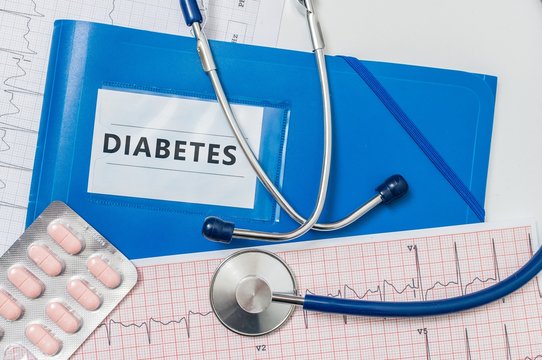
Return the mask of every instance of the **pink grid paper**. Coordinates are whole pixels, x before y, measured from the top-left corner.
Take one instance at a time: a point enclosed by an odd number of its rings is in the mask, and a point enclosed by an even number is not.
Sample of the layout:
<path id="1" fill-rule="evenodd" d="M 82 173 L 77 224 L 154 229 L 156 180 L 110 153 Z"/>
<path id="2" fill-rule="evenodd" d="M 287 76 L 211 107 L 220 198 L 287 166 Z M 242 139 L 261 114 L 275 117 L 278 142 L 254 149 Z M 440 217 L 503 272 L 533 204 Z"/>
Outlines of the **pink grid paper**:
<path id="1" fill-rule="evenodd" d="M 392 319 L 346 317 L 326 314 L 308 313 L 298 309 L 286 325 L 273 334 L 254 338 L 239 336 L 225 329 L 212 314 L 208 299 L 209 281 L 222 258 L 213 258 L 139 267 L 140 283 L 75 354 L 74 359 L 160 359 L 183 358 L 234 359 L 305 359 L 309 358 L 334 359 L 542 359 L 541 315 L 542 295 L 537 281 L 531 282 L 521 290 L 503 300 L 479 309 L 452 315 L 432 318 Z M 285 244 L 277 254 L 285 259 L 296 275 L 301 291 L 343 297 L 390 301 L 432 299 L 456 296 L 484 288 L 509 275 L 529 259 L 532 253 L 530 225 L 472 232 L 448 233 L 430 237 L 400 238 L 387 241 L 347 243 L 307 249 L 289 249 Z"/>

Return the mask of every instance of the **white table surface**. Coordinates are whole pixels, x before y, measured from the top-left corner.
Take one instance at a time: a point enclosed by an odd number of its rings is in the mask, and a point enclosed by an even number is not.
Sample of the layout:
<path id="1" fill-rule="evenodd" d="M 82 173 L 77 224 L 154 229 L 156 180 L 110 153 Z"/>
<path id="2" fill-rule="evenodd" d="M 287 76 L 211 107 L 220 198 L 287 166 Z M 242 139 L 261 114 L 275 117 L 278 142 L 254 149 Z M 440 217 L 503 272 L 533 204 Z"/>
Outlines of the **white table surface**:
<path id="1" fill-rule="evenodd" d="M 534 218 L 539 225 L 539 235 L 541 239 L 542 205 L 542 0 L 511 1 L 507 0 L 407 0 L 317 0 L 316 5 L 326 42 L 326 53 L 352 55 L 361 59 L 401 63 L 461 70 L 498 76 L 498 86 L 485 207 L 487 221 L 499 221 L 520 218 Z M 311 51 L 311 47 L 306 22 L 298 10 L 294 0 L 286 0 L 278 47 Z"/>

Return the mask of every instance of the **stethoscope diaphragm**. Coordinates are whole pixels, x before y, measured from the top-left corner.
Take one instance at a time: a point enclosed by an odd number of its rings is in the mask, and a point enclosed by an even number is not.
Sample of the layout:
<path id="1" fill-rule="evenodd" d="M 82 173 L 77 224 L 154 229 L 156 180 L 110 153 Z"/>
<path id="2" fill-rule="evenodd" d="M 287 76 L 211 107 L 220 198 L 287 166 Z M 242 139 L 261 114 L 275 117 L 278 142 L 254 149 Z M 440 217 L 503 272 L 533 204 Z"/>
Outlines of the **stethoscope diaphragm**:
<path id="1" fill-rule="evenodd" d="M 295 278 L 292 272 L 284 262 L 274 254 L 259 250 L 242 250 L 225 259 L 216 271 L 211 281 L 210 292 L 211 306 L 219 321 L 230 330 L 242 335 L 254 336 L 263 335 L 275 330 L 286 322 L 295 309 L 295 305 L 272 302 L 273 292 L 295 295 L 297 290 Z"/>

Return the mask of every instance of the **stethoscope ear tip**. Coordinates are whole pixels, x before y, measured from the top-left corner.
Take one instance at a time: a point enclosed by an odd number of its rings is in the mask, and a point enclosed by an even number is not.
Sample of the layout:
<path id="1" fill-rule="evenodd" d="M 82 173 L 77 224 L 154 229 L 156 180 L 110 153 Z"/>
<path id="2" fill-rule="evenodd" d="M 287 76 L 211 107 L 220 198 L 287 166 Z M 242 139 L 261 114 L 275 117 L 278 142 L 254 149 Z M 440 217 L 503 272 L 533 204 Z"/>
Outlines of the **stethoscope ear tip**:
<path id="1" fill-rule="evenodd" d="M 229 244 L 232 239 L 235 226 L 234 223 L 228 222 L 216 217 L 207 217 L 204 222 L 202 229 L 203 236 L 209 240 Z"/>
<path id="2" fill-rule="evenodd" d="M 377 187 L 376 190 L 380 195 L 383 203 L 387 204 L 401 197 L 407 193 L 409 188 L 408 184 L 402 175 L 397 174 L 391 176 L 385 180 L 382 184 Z"/>

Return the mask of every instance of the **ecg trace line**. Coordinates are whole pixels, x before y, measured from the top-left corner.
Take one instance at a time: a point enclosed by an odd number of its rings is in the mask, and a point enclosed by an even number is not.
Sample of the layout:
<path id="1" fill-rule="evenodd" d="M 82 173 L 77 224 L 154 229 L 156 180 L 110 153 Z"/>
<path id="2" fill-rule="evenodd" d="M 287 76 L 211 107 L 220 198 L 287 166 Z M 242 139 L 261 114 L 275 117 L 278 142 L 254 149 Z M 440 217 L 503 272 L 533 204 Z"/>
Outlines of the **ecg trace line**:
<path id="1" fill-rule="evenodd" d="M 45 15 L 41 13 L 37 10 L 37 5 L 35 0 L 30 0 L 33 4 L 33 13 L 28 13 L 4 9 L 0 9 L 0 12 L 8 13 L 8 14 L 17 16 L 25 18 L 27 21 L 26 25 L 27 29 L 26 33 L 23 36 L 24 41 L 25 39 L 27 51 L 23 52 L 8 49 L 4 48 L 0 48 L 0 51 L 14 52 L 18 54 L 36 55 L 38 53 L 30 48 L 30 42 L 27 36 L 31 33 L 30 23 L 33 17 L 44 17 Z"/>
<path id="2" fill-rule="evenodd" d="M 23 206 L 8 202 L 2 201 L 0 201 L 0 207 L 4 206 L 4 207 L 16 209 L 22 210 L 26 210 L 28 208 L 24 206 Z"/>
<path id="3" fill-rule="evenodd" d="M 507 330 L 506 324 L 504 324 L 505 343 L 505 346 L 506 356 L 508 360 L 512 360 L 511 350 L 509 338 Z"/>
<path id="4" fill-rule="evenodd" d="M 499 266 L 494 239 L 492 237 L 492 254 L 494 270 L 494 275 L 483 279 L 477 276 L 463 287 L 460 261 L 456 242 L 453 243 L 453 249 L 456 274 L 456 280 L 452 280 L 445 283 L 438 281 L 424 291 L 423 282 L 423 276 L 419 259 L 418 247 L 414 246 L 412 249 L 414 253 L 416 274 L 410 283 L 406 284 L 403 288 L 399 288 L 387 279 L 382 280 L 382 283 L 373 288 L 368 288 L 363 292 L 359 292 L 352 287 L 346 284 L 334 293 L 328 293 L 327 296 L 343 298 L 355 298 L 359 300 L 363 300 L 374 294 L 378 294 L 380 301 L 386 301 L 388 293 L 387 289 L 391 289 L 392 293 L 399 295 L 403 294 L 409 290 L 412 290 L 415 298 L 416 291 L 422 292 L 422 300 L 425 301 L 429 299 L 429 292 L 434 290 L 438 286 L 444 288 L 455 285 L 460 287 L 460 296 L 464 295 L 468 292 L 468 288 L 476 283 L 484 284 L 493 281 L 497 282 L 501 280 Z M 308 328 L 308 313 L 304 311 L 305 328 Z M 311 290 L 306 289 L 305 294 L 314 294 Z M 345 324 L 347 323 L 347 316 L 343 316 Z M 351 297 L 347 295 L 351 293 Z"/>
<path id="5" fill-rule="evenodd" d="M 505 358 L 508 360 L 513 360 L 511 345 L 507 328 L 507 324 L 503 324 L 504 331 L 505 351 Z M 469 329 L 465 328 L 465 352 L 467 360 L 472 360 L 472 351 L 469 337 L 468 330 Z M 426 355 L 427 359 L 430 359 L 430 344 L 427 337 L 428 332 L 425 332 L 425 337 Z M 523 360 L 542 360 L 542 355 L 537 355 L 533 358 L 528 356 L 524 357 Z"/>
<path id="6" fill-rule="evenodd" d="M 9 103 L 15 110 L 0 114 L 0 118 L 19 114 L 21 110 L 15 102 L 15 95 L 18 94 L 42 96 L 40 92 L 10 84 L 17 79 L 25 77 L 27 72 L 20 62 L 30 63 L 32 61 L 26 58 L 26 56 L 30 56 L 37 55 L 37 52 L 31 48 L 28 36 L 31 31 L 30 23 L 34 17 L 44 17 L 44 15 L 37 10 L 37 5 L 35 0 L 31 0 L 33 5 L 33 12 L 28 13 L 4 9 L 0 9 L 0 12 L 5 13 L 26 19 L 26 31 L 22 37 L 25 43 L 25 50 L 20 50 L 5 48 L 0 48 L 0 51 L 6 52 L 15 56 L 11 57 L 15 60 L 15 66 L 19 69 L 19 73 L 6 78 L 2 83 L 7 87 L 3 91 L 9 95 Z M 3 129 L 11 129 L 34 133 L 38 133 L 36 131 L 22 127 L 17 126 L 0 121 Z"/>
<path id="7" fill-rule="evenodd" d="M 17 57 L 12 57 L 16 62 L 16 67 L 23 72 L 20 74 L 13 75 L 5 79 L 3 83 L 8 89 L 2 90 L 6 93 L 10 95 L 9 103 L 16 109 L 12 111 L 0 114 L 0 118 L 10 116 L 17 115 L 22 111 L 17 105 L 14 100 L 16 94 L 43 96 L 43 93 L 17 86 L 13 84 L 9 84 L 8 82 L 16 79 L 25 77 L 27 74 L 26 70 L 21 66 L 21 61 L 30 62 L 30 60 L 27 60 L 24 55 Z M 37 131 L 23 127 L 14 125 L 4 122 L 0 122 L 2 129 L 9 129 L 26 132 L 30 133 L 37 134 Z"/>
<path id="8" fill-rule="evenodd" d="M 505 347 L 506 356 L 507 360 L 511 360 L 513 359 L 511 351 L 511 346 L 508 333 L 506 323 L 502 326 L 504 327 Z M 538 360 L 542 359 L 542 355 L 537 355 L 534 357 L 527 356 L 522 360 Z"/>
<path id="9" fill-rule="evenodd" d="M 529 232 L 528 236 L 529 246 L 529 251 L 531 258 L 534 254 L 534 252 L 532 244 L 531 234 Z M 542 297 L 542 290 L 540 285 L 540 281 L 538 276 L 535 276 L 535 279 L 538 292 L 538 293 L 541 299 Z"/>
<path id="10" fill-rule="evenodd" d="M 6 162 L 0 161 L 0 167 L 11 169 L 26 171 L 32 171 L 32 169 L 30 168 Z"/>
<path id="11" fill-rule="evenodd" d="M 465 328 L 465 334 L 466 352 L 467 357 L 466 355 L 467 360 L 472 360 L 472 356 L 471 352 L 470 343 L 469 339 L 468 332 L 467 328 Z"/>
<path id="12" fill-rule="evenodd" d="M 428 336 L 428 332 L 427 330 L 424 334 L 424 341 L 426 352 L 426 360 L 430 360 L 431 358 L 430 345 Z"/>
<path id="13" fill-rule="evenodd" d="M 21 114 L 21 109 L 16 101 L 16 95 L 44 96 L 41 92 L 26 88 L 16 85 L 16 81 L 27 76 L 27 72 L 24 65 L 31 63 L 30 57 L 37 55 L 37 51 L 32 48 L 28 36 L 31 31 L 31 23 L 34 18 L 40 18 L 46 16 L 38 11 L 36 0 L 31 0 L 33 7 L 31 12 L 23 12 L 4 9 L 0 9 L 0 13 L 8 14 L 17 17 L 22 18 L 26 20 L 26 31 L 22 37 L 25 45 L 23 50 L 4 48 L 0 48 L 0 52 L 4 52 L 12 56 L 15 61 L 15 65 L 18 70 L 16 74 L 7 77 L 1 82 L 4 86 L 3 92 L 8 94 L 8 103 L 12 109 L 0 114 L 0 152 L 6 152 L 12 149 L 6 140 L 7 131 L 17 131 L 30 134 L 37 134 L 37 131 L 26 127 L 14 125 L 1 119 L 14 116 Z M 0 168 L 13 169 L 28 172 L 32 171 L 32 169 L 12 163 L 0 161 Z M 27 207 L 10 202 L 0 200 L 0 207 L 24 210 Z M 5 190 L 7 187 L 7 179 L 0 179 L 0 190 Z"/>
<path id="14" fill-rule="evenodd" d="M 197 317 L 208 317 L 213 311 L 203 312 L 196 312 L 189 310 L 186 316 L 173 320 L 162 320 L 152 317 L 145 321 L 137 322 L 124 322 L 110 319 L 101 324 L 99 328 L 103 327 L 106 330 L 108 346 L 114 346 L 113 335 L 116 327 L 123 328 L 135 328 L 144 330 L 147 339 L 147 343 L 151 346 L 153 337 L 152 333 L 159 327 L 179 325 L 183 326 L 187 339 L 191 338 L 192 327 L 194 326 L 194 321 L 190 318 Z M 491 238 L 492 257 L 494 270 L 494 275 L 484 279 L 480 276 L 475 276 L 473 280 L 465 284 L 460 280 L 461 274 L 461 258 L 459 254 L 457 241 L 453 243 L 453 257 L 456 264 L 455 268 L 456 274 L 460 277 L 454 282 L 450 282 L 446 283 L 447 286 L 454 285 L 462 285 L 461 294 L 467 294 L 469 286 L 477 282 L 485 283 L 491 280 L 497 281 L 500 280 L 499 266 L 496 248 L 495 239 Z M 419 254 L 420 249 L 417 245 L 413 250 L 414 263 L 416 264 L 416 275 L 412 278 L 412 282 L 408 284 L 403 288 L 397 287 L 387 280 L 383 280 L 379 288 L 383 290 L 386 288 L 384 284 L 388 284 L 388 289 L 393 289 L 399 293 L 403 293 L 408 290 L 419 291 L 423 286 L 423 281 L 416 285 L 416 279 L 424 279 L 423 274 L 420 269 Z M 418 333 L 423 336 L 423 351 L 425 351 L 425 359 L 430 360 L 432 357 L 432 344 L 429 338 L 429 332 L 425 327 L 423 332 L 418 328 Z M 510 336 L 506 324 L 503 324 L 504 357 L 507 359 L 512 359 L 512 349 L 513 345 L 510 340 Z M 464 327 L 464 343 L 465 359 L 471 360 L 473 350 L 469 333 L 469 327 Z M 340 296 L 343 297 L 348 290 L 360 297 L 352 287 L 348 285 L 343 285 L 337 293 L 327 295 L 336 297 Z M 521 357 L 522 360 L 542 360 L 542 355 Z M 429 292 L 433 288 L 429 287 L 424 293 L 424 298 L 429 297 Z M 309 329 L 306 316 L 306 312 L 303 312 L 305 319 L 305 329 Z M 370 292 L 368 289 L 364 294 L 366 296 L 377 291 Z M 528 242 L 531 243 L 531 235 L 528 233 Z M 381 298 L 386 299 L 385 294 L 380 293 Z M 308 288 L 304 294 L 312 293 Z"/>
<path id="15" fill-rule="evenodd" d="M 114 20 L 112 16 L 112 15 L 116 8 L 116 0 L 112 0 L 112 7 L 109 13 L 108 14 L 110 21 L 112 25 L 114 24 Z"/>
<path id="16" fill-rule="evenodd" d="M 155 323 L 161 326 L 178 325 L 184 323 L 187 338 L 190 338 L 191 322 L 191 316 L 196 315 L 203 317 L 205 317 L 213 313 L 212 311 L 204 312 L 198 312 L 188 311 L 187 315 L 175 320 L 165 321 L 159 320 L 152 317 L 147 320 L 138 323 L 130 322 L 126 323 L 121 321 L 117 321 L 113 319 L 110 319 L 105 323 L 100 324 L 97 328 L 104 327 L 107 335 L 108 345 L 111 346 L 112 336 L 112 329 L 113 325 L 119 325 L 123 328 L 127 328 L 134 327 L 140 329 L 144 327 L 148 342 L 149 346 L 151 342 L 152 324 Z"/>
<path id="17" fill-rule="evenodd" d="M 18 12 L 2 9 L 0 11 L 9 14 L 25 18 L 27 21 L 26 26 L 27 30 L 23 36 L 23 38 L 26 43 L 26 51 L 17 50 L 4 48 L 0 48 L 0 50 L 16 56 L 11 57 L 16 61 L 16 67 L 23 73 L 16 74 L 6 78 L 2 83 L 7 87 L 3 91 L 10 96 L 9 102 L 15 110 L 13 111 L 0 114 L 0 118 L 19 114 L 21 110 L 14 101 L 15 94 L 24 94 L 42 96 L 43 94 L 39 92 L 17 86 L 13 84 L 9 84 L 10 81 L 25 77 L 27 73 L 21 62 L 32 62 L 26 58 L 26 55 L 35 55 L 38 53 L 30 47 L 30 42 L 27 37 L 31 30 L 30 23 L 33 17 L 43 17 L 44 15 L 38 12 L 36 8 L 36 4 L 34 0 L 32 0 L 34 7 L 34 14 Z M 12 125 L 1 121 L 0 124 L 4 127 L 22 131 L 37 132 L 26 128 Z"/>
<path id="18" fill-rule="evenodd" d="M 511 345 L 507 328 L 507 324 L 503 324 L 504 332 L 504 336 L 505 346 L 504 350 L 506 355 L 504 356 L 508 360 L 513 360 Z M 464 335 L 466 360 L 472 360 L 472 350 L 469 337 L 468 328 L 465 328 Z M 426 353 L 426 358 L 427 360 L 431 359 L 431 351 L 430 342 L 428 336 L 429 331 L 424 328 L 424 345 Z M 527 356 L 522 359 L 524 360 L 542 360 L 542 355 L 536 355 L 535 357 L 531 357 Z"/>
<path id="19" fill-rule="evenodd" d="M 6 134 L 7 136 L 7 132 L 5 129 L 1 128 L 0 129 L 0 152 L 3 151 L 7 151 L 11 148 L 7 142 L 5 140 Z M 4 146 L 5 144 L 5 148 Z"/>
<path id="20" fill-rule="evenodd" d="M 436 283 L 425 292 L 424 300 L 427 300 L 429 291 L 433 290 L 438 286 L 445 288 L 451 285 L 458 285 L 460 289 L 460 296 L 465 295 L 468 291 L 468 287 L 473 285 L 477 282 L 484 284 L 490 281 L 494 281 L 497 282 L 501 280 L 499 267 L 496 250 L 494 239 L 492 239 L 492 254 L 494 270 L 494 276 L 483 279 L 477 276 L 463 287 L 462 280 L 461 271 L 458 252 L 457 245 L 454 241 L 454 254 L 456 273 L 456 281 L 450 281 L 446 284 L 441 283 L 440 281 Z"/>
<path id="21" fill-rule="evenodd" d="M 416 276 L 412 278 L 412 282 L 401 288 L 396 287 L 393 283 L 385 279 L 374 289 L 367 289 L 360 295 L 353 287 L 346 284 L 335 293 L 328 293 L 327 296 L 334 297 L 348 298 L 347 292 L 351 292 L 354 298 L 362 300 L 373 294 L 379 294 L 381 301 L 385 301 L 386 297 L 386 285 L 399 295 L 404 293 L 409 289 L 414 291 L 423 289 L 423 276 L 419 259 L 418 246 L 413 247 L 414 257 L 414 261 L 416 265 Z M 187 315 L 175 320 L 164 321 L 151 317 L 147 321 L 137 322 L 124 322 L 110 319 L 105 323 L 103 323 L 97 328 L 104 327 L 107 334 L 108 343 L 111 347 L 112 329 L 113 325 L 119 325 L 125 328 L 133 327 L 140 328 L 144 328 L 147 338 L 149 344 L 151 344 L 152 323 L 163 326 L 184 323 L 187 336 L 190 339 L 190 332 L 191 316 L 196 315 L 204 317 L 212 313 L 212 311 L 204 312 L 196 312 L 189 310 Z M 500 281 L 499 267 L 494 237 L 491 240 L 494 271 L 495 276 L 484 279 L 477 275 L 472 281 L 468 282 L 460 292 L 463 295 L 467 293 L 468 287 L 473 285 L 475 282 L 486 283 L 490 281 Z M 438 281 L 424 293 L 423 299 L 427 300 L 429 292 L 438 284 L 444 287 L 454 285 L 458 285 L 462 284 L 461 277 L 461 266 L 456 241 L 453 244 L 453 250 L 456 272 L 459 277 L 458 280 L 449 282 L 444 285 L 442 282 Z M 304 310 L 303 315 L 305 329 L 309 329 L 309 312 Z M 467 330 L 465 330 L 466 345 L 469 353 L 470 347 Z M 305 294 L 316 294 L 309 289 L 305 289 Z M 344 324 L 347 325 L 347 316 L 343 316 Z M 417 278 L 418 284 L 415 284 Z"/>

